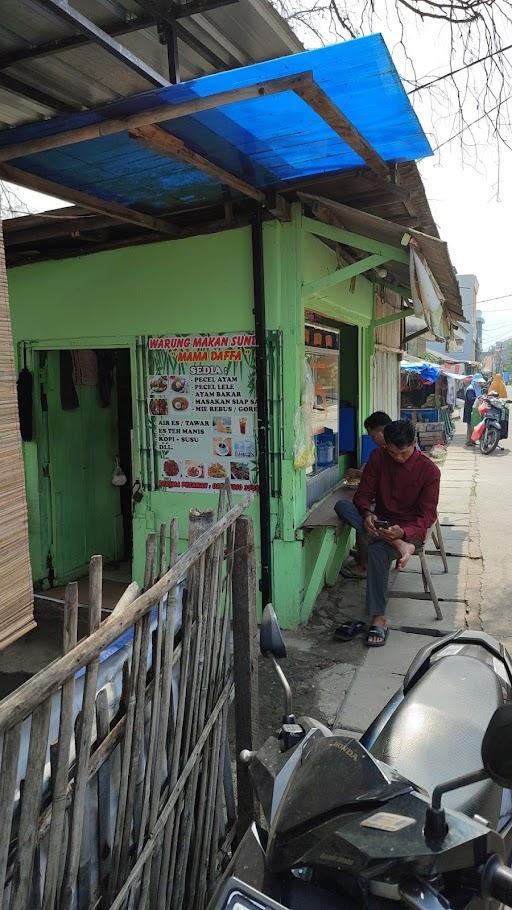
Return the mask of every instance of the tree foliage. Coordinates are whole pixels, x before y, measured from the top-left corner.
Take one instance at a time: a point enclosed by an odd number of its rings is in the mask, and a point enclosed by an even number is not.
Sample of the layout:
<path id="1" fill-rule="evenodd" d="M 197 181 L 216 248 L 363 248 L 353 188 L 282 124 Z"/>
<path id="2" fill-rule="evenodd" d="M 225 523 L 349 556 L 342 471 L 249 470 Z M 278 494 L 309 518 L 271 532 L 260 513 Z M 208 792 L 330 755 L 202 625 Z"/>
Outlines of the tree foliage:
<path id="1" fill-rule="evenodd" d="M 383 32 L 412 101 L 430 104 L 434 148 L 439 148 L 456 139 L 464 151 L 490 140 L 509 146 L 511 141 L 508 103 L 512 96 L 512 0 L 351 0 L 273 0 L 278 10 L 308 46 L 360 37 L 378 31 Z M 430 52 L 431 66 L 429 72 L 418 72 L 418 50 Z"/>

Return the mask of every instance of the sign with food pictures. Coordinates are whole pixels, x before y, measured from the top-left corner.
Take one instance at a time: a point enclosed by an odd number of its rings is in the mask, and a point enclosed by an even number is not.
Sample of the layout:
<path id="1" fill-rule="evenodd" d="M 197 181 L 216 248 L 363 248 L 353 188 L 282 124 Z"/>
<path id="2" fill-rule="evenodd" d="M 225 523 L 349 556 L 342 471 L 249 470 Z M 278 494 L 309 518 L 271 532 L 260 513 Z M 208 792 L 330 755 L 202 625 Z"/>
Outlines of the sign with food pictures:
<path id="1" fill-rule="evenodd" d="M 148 410 L 158 473 L 159 489 L 186 492 L 192 490 L 218 490 L 229 477 L 233 491 L 258 491 L 256 440 L 256 344 L 254 335 L 230 333 L 215 335 L 206 334 L 153 337 L 148 338 L 149 377 L 148 382 Z"/>

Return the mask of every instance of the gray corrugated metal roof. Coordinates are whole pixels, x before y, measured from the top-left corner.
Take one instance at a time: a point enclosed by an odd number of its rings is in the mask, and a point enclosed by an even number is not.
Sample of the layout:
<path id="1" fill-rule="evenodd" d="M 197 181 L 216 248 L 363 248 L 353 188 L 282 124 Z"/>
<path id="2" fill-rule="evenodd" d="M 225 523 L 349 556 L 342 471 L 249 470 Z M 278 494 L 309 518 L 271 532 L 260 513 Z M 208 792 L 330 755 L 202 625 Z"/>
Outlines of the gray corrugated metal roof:
<path id="1" fill-rule="evenodd" d="M 60 105 L 78 109 L 94 106 L 144 91 L 153 85 L 99 46 L 89 42 L 79 47 L 16 62 L 7 67 L 1 65 L 7 54 L 77 34 L 72 28 L 34 0 L 2 0 L 0 12 L 0 125 L 12 126 L 32 120 L 54 116 Z M 301 50 L 302 46 L 292 31 L 267 0 L 238 0 L 238 2 L 178 20 L 180 29 L 205 45 L 210 53 L 209 61 L 178 37 L 181 79 L 187 80 L 223 69 L 228 69 L 286 55 Z M 72 0 L 72 6 L 104 30 L 109 31 L 145 14 L 143 6 L 134 0 Z M 156 25 L 120 36 L 116 39 L 164 77 L 168 77 L 167 50 L 159 41 Z M 55 107 L 44 103 L 44 99 L 27 100 L 12 80 L 30 88 L 39 89 L 55 99 Z"/>

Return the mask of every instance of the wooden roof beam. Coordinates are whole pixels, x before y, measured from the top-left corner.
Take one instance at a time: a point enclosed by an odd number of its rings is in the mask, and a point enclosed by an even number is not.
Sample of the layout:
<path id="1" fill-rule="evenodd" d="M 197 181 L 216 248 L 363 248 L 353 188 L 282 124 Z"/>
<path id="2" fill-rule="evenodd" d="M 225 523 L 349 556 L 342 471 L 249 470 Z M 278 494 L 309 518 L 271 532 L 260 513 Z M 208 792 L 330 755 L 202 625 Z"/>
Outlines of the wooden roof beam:
<path id="1" fill-rule="evenodd" d="M 292 76 L 263 81 L 252 85 L 213 94 L 207 97 L 198 97 L 179 104 L 167 104 L 120 118 L 111 118 L 59 133 L 0 147 L 0 162 L 6 161 L 47 150 L 79 143 L 84 141 L 131 130 L 143 126 L 167 121 L 238 102 L 300 89 L 312 82 L 312 72 L 305 72 Z"/>
<path id="2" fill-rule="evenodd" d="M 109 202 L 80 191 L 67 187 L 55 182 L 24 171 L 7 164 L 1 164 L 0 169 L 0 179 L 4 179 L 17 185 L 24 187 L 71 202 L 95 212 L 113 217 L 119 221 L 136 224 L 156 232 L 175 237 L 179 234 L 178 228 L 158 217 L 136 211 L 114 202 Z"/>
<path id="3" fill-rule="evenodd" d="M 378 154 L 352 123 L 332 101 L 329 97 L 315 81 L 311 80 L 308 85 L 299 86 L 293 90 L 340 136 L 340 138 L 362 158 L 373 173 L 381 180 L 389 182 L 391 178 L 390 171 L 387 164 Z"/>
<path id="4" fill-rule="evenodd" d="M 242 179 L 224 169 L 188 147 L 183 141 L 155 124 L 136 128 L 129 132 L 130 137 L 144 145 L 154 153 L 182 161 L 213 177 L 221 183 L 234 189 L 246 196 L 263 204 L 266 200 L 265 193 L 247 183 Z"/>

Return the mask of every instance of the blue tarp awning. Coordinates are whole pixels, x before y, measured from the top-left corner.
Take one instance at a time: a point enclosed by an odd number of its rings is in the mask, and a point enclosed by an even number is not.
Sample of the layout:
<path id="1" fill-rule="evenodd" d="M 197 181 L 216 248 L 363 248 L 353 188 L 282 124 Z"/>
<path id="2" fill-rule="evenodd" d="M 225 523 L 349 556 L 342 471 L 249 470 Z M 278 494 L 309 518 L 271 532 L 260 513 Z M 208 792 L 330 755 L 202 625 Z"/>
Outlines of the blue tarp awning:
<path id="1" fill-rule="evenodd" d="M 310 72 L 317 83 L 385 162 L 413 161 L 431 154 L 430 146 L 407 97 L 381 34 L 224 72 L 120 100 L 102 108 L 20 126 L 0 133 L 0 150 L 11 145 L 59 134 L 114 118 L 121 118 L 170 104 L 174 105 L 266 81 Z M 263 191 L 318 176 L 365 165 L 361 158 L 297 93 L 288 91 L 232 103 L 158 124 L 202 156 Z M 22 171 L 86 193 L 142 211 L 159 213 L 222 202 L 223 194 L 222 182 L 190 165 L 154 152 L 124 131 L 11 159 L 9 163 Z"/>

